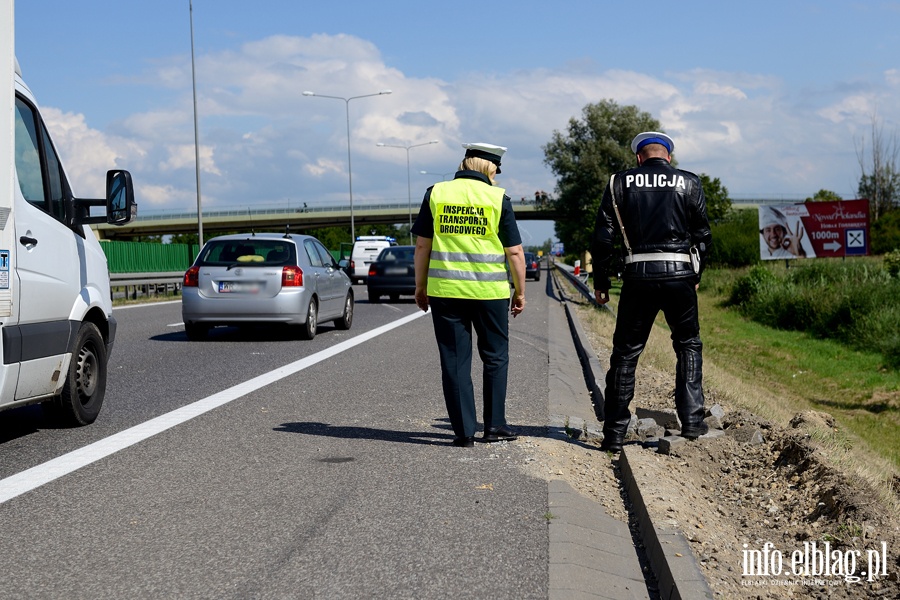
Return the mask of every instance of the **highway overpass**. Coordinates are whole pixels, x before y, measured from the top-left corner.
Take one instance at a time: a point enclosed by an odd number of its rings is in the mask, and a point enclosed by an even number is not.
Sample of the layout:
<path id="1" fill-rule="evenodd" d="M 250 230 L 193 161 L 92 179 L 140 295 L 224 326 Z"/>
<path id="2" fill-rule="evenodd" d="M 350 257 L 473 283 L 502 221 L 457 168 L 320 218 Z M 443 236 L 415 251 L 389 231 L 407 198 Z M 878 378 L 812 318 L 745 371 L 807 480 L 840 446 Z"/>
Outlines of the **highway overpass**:
<path id="1" fill-rule="evenodd" d="M 303 208 L 297 207 L 202 210 L 202 221 L 204 237 L 230 231 L 282 231 L 289 225 L 292 232 L 300 233 L 307 229 L 337 226 L 350 226 L 350 206 L 320 207 Z M 92 225 L 100 239 L 127 240 L 144 236 L 180 234 L 198 232 L 197 212 L 156 212 L 142 216 L 139 210 L 137 219 L 127 225 L 119 227 L 105 224 Z M 353 214 L 357 234 L 365 234 L 365 225 L 408 223 L 410 218 L 410 207 L 408 203 L 366 204 L 354 206 Z M 513 202 L 517 220 L 555 220 L 558 214 L 550 207 L 536 208 L 534 203 Z M 419 203 L 412 205 L 412 221 L 417 217 Z"/>
<path id="2" fill-rule="evenodd" d="M 232 208 L 204 210 L 202 214 L 204 237 L 231 231 L 283 231 L 289 224 L 291 231 L 300 233 L 307 229 L 337 226 L 350 226 L 350 210 L 349 205 L 341 206 Z M 197 212 L 156 211 L 141 214 L 139 210 L 137 219 L 125 226 L 119 227 L 103 224 L 92 226 L 100 239 L 130 240 L 144 236 L 192 233 L 198 231 Z M 410 204 L 405 203 L 366 203 L 354 206 L 353 214 L 357 233 L 364 234 L 366 225 L 407 223 L 410 218 Z M 517 220 L 524 221 L 532 220 L 555 221 L 559 215 L 550 204 L 538 207 L 531 201 L 512 200 Z M 772 196 L 767 198 L 732 198 L 733 206 L 743 208 L 755 208 L 761 204 L 787 204 L 803 200 Z M 412 219 L 417 218 L 419 202 L 412 204 Z M 594 214 L 586 217 L 593 220 Z"/>

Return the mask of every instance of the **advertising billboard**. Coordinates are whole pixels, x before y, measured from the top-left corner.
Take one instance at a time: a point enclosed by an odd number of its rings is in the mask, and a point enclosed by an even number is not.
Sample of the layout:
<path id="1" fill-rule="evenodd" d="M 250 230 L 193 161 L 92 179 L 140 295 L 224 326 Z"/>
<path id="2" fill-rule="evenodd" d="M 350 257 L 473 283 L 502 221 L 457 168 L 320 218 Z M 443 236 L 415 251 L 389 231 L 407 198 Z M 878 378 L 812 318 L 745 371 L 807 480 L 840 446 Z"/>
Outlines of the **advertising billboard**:
<path id="1" fill-rule="evenodd" d="M 759 206 L 760 256 L 762 260 L 856 256 L 869 255 L 869 219 L 868 200 L 854 200 L 798 203 L 783 205 Z"/>

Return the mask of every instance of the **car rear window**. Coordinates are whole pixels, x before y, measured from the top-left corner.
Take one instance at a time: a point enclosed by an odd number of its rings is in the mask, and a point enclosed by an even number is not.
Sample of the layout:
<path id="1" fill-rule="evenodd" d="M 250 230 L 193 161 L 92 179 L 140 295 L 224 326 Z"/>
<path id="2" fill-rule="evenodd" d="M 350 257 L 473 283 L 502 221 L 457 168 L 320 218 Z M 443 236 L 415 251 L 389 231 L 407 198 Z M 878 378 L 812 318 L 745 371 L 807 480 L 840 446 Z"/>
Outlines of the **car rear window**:
<path id="1" fill-rule="evenodd" d="M 414 249 L 408 248 L 393 247 L 384 249 L 378 256 L 377 260 L 381 262 L 408 261 L 414 261 Z"/>
<path id="2" fill-rule="evenodd" d="M 239 264 L 248 266 L 259 265 L 264 266 L 296 264 L 296 251 L 295 246 L 291 241 L 276 239 L 246 239 L 244 240 L 221 240 L 209 242 L 204 248 L 198 260 L 198 265 L 217 265 L 224 266 Z"/>

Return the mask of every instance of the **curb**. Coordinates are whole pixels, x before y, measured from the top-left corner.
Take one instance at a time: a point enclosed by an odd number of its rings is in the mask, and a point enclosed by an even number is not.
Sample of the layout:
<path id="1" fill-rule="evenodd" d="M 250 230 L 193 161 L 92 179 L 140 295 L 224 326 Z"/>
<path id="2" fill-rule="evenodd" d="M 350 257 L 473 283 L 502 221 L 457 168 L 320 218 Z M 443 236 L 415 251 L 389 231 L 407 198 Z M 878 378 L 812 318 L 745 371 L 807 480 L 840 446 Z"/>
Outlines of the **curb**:
<path id="1" fill-rule="evenodd" d="M 638 522 L 638 526 L 651 567 L 657 579 L 660 594 L 662 599 L 713 599 L 714 595 L 694 556 L 689 543 L 681 532 L 675 529 L 655 527 L 645 503 L 639 485 L 628 460 L 628 453 L 637 451 L 625 446 L 620 454 L 619 463 L 628 496 L 631 501 Z"/>
<path id="2" fill-rule="evenodd" d="M 629 446 L 625 446 L 618 459 L 627 493 L 638 521 L 638 527 L 651 568 L 658 582 L 660 597 L 664 600 L 713 599 L 714 595 L 687 540 L 680 531 L 656 527 L 653 522 L 643 498 L 638 481 L 628 461 Z M 574 311 L 570 311 L 567 297 L 561 293 L 566 313 L 585 376 L 585 381 L 592 399 L 599 398 L 601 403 L 603 397 L 594 373 L 603 372 L 595 353 Z M 557 262 L 556 269 L 568 275 Z"/>

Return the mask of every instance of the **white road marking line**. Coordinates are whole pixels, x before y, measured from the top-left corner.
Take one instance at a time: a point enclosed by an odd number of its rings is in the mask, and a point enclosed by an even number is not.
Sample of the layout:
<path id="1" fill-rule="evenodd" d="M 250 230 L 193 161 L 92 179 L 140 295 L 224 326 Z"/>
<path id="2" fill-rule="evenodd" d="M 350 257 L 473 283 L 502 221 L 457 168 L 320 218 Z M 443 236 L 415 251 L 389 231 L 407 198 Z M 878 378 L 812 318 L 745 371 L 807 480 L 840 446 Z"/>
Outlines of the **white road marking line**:
<path id="1" fill-rule="evenodd" d="M 421 310 L 412 314 L 340 343 L 332 347 L 259 376 L 180 408 L 110 436 L 4 479 L 0 480 L 0 504 L 43 485 L 191 419 L 332 357 L 425 315 Z"/>
<path id="2" fill-rule="evenodd" d="M 115 311 L 146 307 L 155 306 L 166 305 L 170 304 L 181 303 L 181 299 L 178 300 L 164 301 L 143 303 L 130 305 L 114 306 L 113 309 Z"/>

